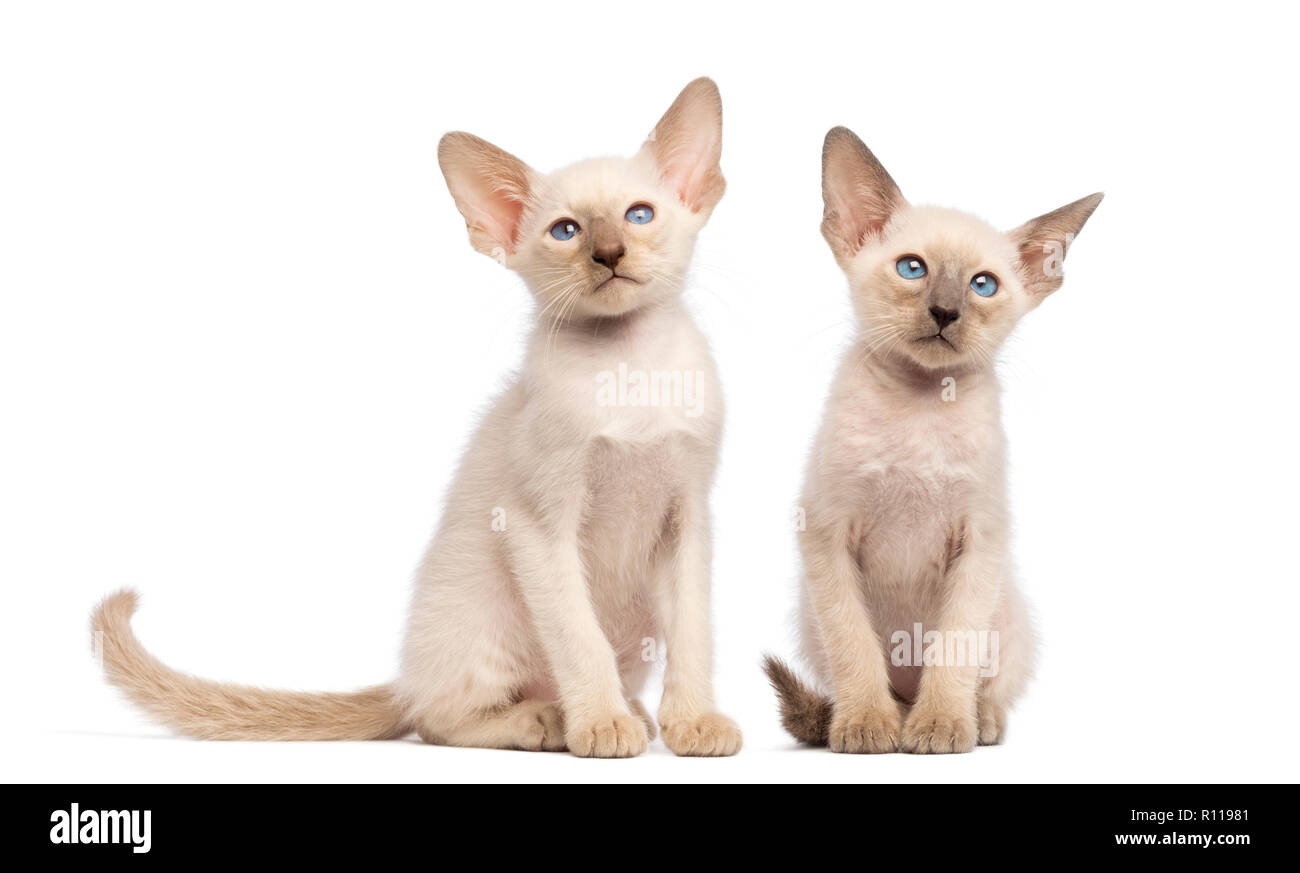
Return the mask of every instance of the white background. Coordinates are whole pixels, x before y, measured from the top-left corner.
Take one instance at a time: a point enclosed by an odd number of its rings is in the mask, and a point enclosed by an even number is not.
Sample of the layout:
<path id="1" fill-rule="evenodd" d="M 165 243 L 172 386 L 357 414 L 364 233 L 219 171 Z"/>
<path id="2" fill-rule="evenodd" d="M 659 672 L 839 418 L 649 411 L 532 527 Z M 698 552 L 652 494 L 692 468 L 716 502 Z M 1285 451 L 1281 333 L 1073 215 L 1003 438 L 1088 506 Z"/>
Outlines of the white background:
<path id="1" fill-rule="evenodd" d="M 921 4 L 503 4 L 6 4 L 0 22 L 0 311 L 3 777 L 10 780 L 905 780 L 1297 780 L 1296 739 L 1296 240 L 1295 23 L 1282 5 L 1238 3 L 1222 15 L 1197 6 Z M 676 760 L 658 742 L 637 761 L 582 761 L 563 755 L 435 748 L 416 743 L 219 745 L 174 738 L 146 723 L 100 681 L 88 651 L 86 615 L 101 594 L 129 584 L 144 594 L 136 632 L 166 662 L 206 676 L 293 688 L 349 689 L 394 675 L 410 577 L 441 510 L 441 495 L 480 409 L 517 361 L 531 306 L 515 277 L 471 250 L 433 157 L 443 131 L 469 129 L 547 170 L 593 154 L 632 152 L 684 83 L 707 73 L 724 94 L 727 194 L 702 236 L 689 296 L 717 352 L 730 407 L 715 502 L 717 676 L 721 705 L 744 726 L 746 748 L 732 760 Z M 1064 289 L 1028 318 L 1003 354 L 1017 560 L 1043 639 L 1040 675 L 1011 721 L 1008 744 L 957 757 L 849 757 L 798 748 L 782 734 L 757 660 L 764 650 L 793 653 L 789 615 L 798 572 L 791 516 L 830 375 L 851 330 L 844 282 L 818 232 L 820 140 L 833 124 L 850 125 L 880 157 L 911 200 L 964 207 L 1005 228 L 1098 189 L 1108 196 L 1072 249 Z"/>

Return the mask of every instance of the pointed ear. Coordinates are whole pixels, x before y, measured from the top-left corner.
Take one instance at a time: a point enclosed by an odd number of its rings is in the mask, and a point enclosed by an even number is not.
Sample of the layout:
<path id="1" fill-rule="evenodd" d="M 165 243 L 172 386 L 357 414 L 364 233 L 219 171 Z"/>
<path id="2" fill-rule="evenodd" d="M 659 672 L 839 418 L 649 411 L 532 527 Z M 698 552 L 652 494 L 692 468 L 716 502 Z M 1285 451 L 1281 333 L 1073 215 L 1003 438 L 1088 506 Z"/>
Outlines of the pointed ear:
<path id="1" fill-rule="evenodd" d="M 451 132 L 442 137 L 438 149 L 438 160 L 453 199 L 466 222 L 471 243 L 476 250 L 498 258 L 515 250 L 520 221 L 531 198 L 535 172 L 518 158 L 480 138 L 464 132 Z"/>
<path id="2" fill-rule="evenodd" d="M 835 127 L 826 134 L 823 151 L 823 186 L 824 214 L 821 231 L 841 264 L 854 255 L 868 238 L 879 234 L 895 212 L 907 204 L 898 187 L 882 165 L 860 139 L 847 127 Z"/>
<path id="3" fill-rule="evenodd" d="M 1087 220 L 1103 199 L 1103 193 L 1096 193 L 1031 220 L 1007 234 L 1018 248 L 1021 278 L 1032 295 L 1043 297 L 1060 287 L 1063 281 L 1063 263 L 1068 248 Z"/>
<path id="4" fill-rule="evenodd" d="M 722 107 L 718 88 L 710 78 L 702 77 L 689 82 L 654 128 L 642 149 L 652 156 L 664 182 L 676 192 L 683 203 L 694 212 L 703 212 L 707 215 L 721 198 L 725 190 L 725 182 L 720 167 L 722 135 Z"/>

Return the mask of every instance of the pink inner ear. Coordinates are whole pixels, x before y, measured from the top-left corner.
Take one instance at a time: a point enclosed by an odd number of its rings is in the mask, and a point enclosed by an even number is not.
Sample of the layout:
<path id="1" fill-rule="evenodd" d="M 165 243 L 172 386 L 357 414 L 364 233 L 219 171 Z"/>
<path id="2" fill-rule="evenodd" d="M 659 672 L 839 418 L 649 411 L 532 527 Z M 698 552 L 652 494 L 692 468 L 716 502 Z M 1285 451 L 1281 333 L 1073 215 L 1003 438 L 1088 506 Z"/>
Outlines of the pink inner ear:
<path id="1" fill-rule="evenodd" d="M 823 232 L 839 257 L 850 256 L 858 251 L 868 238 L 880 234 L 895 212 L 905 205 L 905 200 L 889 174 L 861 140 L 846 128 L 836 128 L 828 132 L 823 151 L 823 196 L 826 209 L 823 221 Z"/>
<path id="2" fill-rule="evenodd" d="M 508 192 L 499 190 L 487 192 L 484 196 L 485 214 L 485 228 L 491 236 L 504 244 L 508 252 L 513 253 L 518 239 L 519 226 L 524 210 L 524 202 Z"/>
<path id="3" fill-rule="evenodd" d="M 1064 258 L 1071 243 L 1103 198 L 1102 193 L 1096 193 L 1029 221 L 1009 234 L 1018 247 L 1022 274 L 1029 289 L 1037 293 L 1049 293 L 1059 288 L 1062 283 Z"/>
<path id="4" fill-rule="evenodd" d="M 725 183 L 719 165 L 721 153 L 721 105 L 716 86 L 711 80 L 701 78 L 688 84 L 657 124 L 645 146 L 652 154 L 664 182 L 676 192 L 682 203 L 695 212 L 712 207 L 723 194 Z"/>
<path id="5" fill-rule="evenodd" d="M 853 234 L 857 237 L 851 241 L 856 248 L 861 247 L 867 238 L 880 234 L 888 222 L 895 208 L 894 203 L 877 188 L 858 182 L 844 207 L 848 212 Z"/>
<path id="6" fill-rule="evenodd" d="M 1048 234 L 1028 238 L 1022 238 L 1018 244 L 1021 277 L 1026 287 L 1031 293 L 1046 294 L 1059 288 L 1063 281 L 1062 266 L 1068 241 L 1063 234 L 1061 239 L 1054 239 Z"/>
<path id="7" fill-rule="evenodd" d="M 492 240 L 506 248 L 507 252 L 513 252 L 517 243 L 519 226 L 525 207 L 524 199 L 525 195 L 512 180 L 500 176 L 498 168 L 486 167 L 482 175 L 470 177 L 463 192 L 464 205 L 470 213 L 465 216 L 471 224 L 477 224 Z"/>
<path id="8" fill-rule="evenodd" d="M 891 198 L 890 193 L 851 175 L 829 171 L 825 180 L 824 196 L 827 208 L 825 229 L 837 236 L 849 256 L 857 252 L 869 238 L 880 234 L 898 207 L 897 201 Z"/>
<path id="9" fill-rule="evenodd" d="M 694 211 L 699 211 L 710 193 L 711 186 L 715 185 L 720 174 L 716 166 L 706 155 L 712 150 L 707 144 L 687 143 L 678 143 L 666 157 L 660 159 L 660 165 L 664 178 L 676 192 L 682 202 Z"/>
<path id="10" fill-rule="evenodd" d="M 530 194 L 531 171 L 522 161 L 480 138 L 460 132 L 446 134 L 439 145 L 439 161 L 456 204 L 470 229 L 471 243 L 480 251 L 492 255 L 498 247 L 512 253 L 518 240 L 519 226 L 526 210 Z"/>

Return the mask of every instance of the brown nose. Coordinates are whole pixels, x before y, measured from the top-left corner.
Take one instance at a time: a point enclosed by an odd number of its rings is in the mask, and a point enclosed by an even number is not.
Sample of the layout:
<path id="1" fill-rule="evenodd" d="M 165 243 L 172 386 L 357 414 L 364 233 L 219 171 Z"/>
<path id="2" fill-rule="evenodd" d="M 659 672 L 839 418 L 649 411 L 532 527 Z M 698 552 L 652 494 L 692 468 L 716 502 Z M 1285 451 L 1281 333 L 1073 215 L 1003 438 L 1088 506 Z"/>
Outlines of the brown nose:
<path id="1" fill-rule="evenodd" d="M 931 306 L 929 311 L 938 326 L 940 333 L 948 325 L 958 320 L 960 314 L 958 310 L 944 308 L 937 306 Z"/>
<path id="2" fill-rule="evenodd" d="M 621 243 L 613 244 L 599 245 L 594 248 L 592 256 L 594 261 L 614 271 L 626 251 Z"/>

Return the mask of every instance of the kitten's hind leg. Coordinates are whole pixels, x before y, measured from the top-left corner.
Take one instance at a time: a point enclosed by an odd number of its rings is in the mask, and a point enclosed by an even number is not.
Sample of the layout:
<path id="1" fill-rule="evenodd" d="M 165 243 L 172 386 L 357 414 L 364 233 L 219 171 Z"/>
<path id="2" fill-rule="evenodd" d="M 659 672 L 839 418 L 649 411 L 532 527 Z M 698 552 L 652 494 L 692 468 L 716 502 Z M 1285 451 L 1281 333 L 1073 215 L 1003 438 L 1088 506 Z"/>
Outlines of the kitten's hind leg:
<path id="1" fill-rule="evenodd" d="M 426 742 L 442 745 L 534 751 L 562 751 L 566 749 L 562 713 L 556 703 L 533 700 L 524 700 L 519 702 L 496 708 L 475 711 L 465 716 L 453 726 L 435 730 L 424 724 L 417 725 L 417 732 Z"/>
<path id="2" fill-rule="evenodd" d="M 413 601 L 398 688 L 407 722 L 424 741 L 437 745 L 530 750 L 564 750 L 564 723 L 525 612 L 513 594 L 511 577 L 495 551 L 479 539 L 454 540 L 430 551 Z"/>
<path id="3" fill-rule="evenodd" d="M 1019 697 L 1032 675 L 1035 653 L 1035 641 L 1029 615 L 1019 591 L 1012 585 L 1007 585 L 993 623 L 993 628 L 997 633 L 997 646 L 990 649 L 991 659 L 987 665 L 982 665 L 982 673 L 992 667 L 992 675 L 982 676 L 978 685 L 977 700 L 978 744 L 983 745 L 997 745 L 1005 738 L 1007 714 L 1015 699 Z"/>

